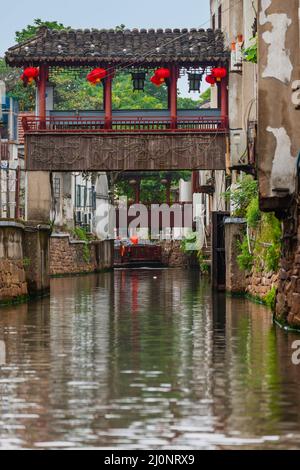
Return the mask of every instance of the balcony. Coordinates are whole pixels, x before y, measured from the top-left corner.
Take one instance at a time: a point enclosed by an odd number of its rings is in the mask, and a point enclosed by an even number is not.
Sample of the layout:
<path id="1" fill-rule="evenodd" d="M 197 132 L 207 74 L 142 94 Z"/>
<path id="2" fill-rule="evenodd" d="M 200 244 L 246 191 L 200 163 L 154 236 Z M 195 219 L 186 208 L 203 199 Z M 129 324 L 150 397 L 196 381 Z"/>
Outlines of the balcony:
<path id="1" fill-rule="evenodd" d="M 65 134 L 101 134 L 106 133 L 110 134 L 127 133 L 137 134 L 142 133 L 203 133 L 223 133 L 227 131 L 227 126 L 226 119 L 221 117 L 220 109 L 205 109 L 201 110 L 179 110 L 176 121 L 171 119 L 169 111 L 165 110 L 122 110 L 114 111 L 112 115 L 112 120 L 108 122 L 105 118 L 104 111 L 75 111 L 65 112 L 51 111 L 45 119 L 33 116 L 24 116 L 22 120 L 25 135 L 38 133 Z"/>

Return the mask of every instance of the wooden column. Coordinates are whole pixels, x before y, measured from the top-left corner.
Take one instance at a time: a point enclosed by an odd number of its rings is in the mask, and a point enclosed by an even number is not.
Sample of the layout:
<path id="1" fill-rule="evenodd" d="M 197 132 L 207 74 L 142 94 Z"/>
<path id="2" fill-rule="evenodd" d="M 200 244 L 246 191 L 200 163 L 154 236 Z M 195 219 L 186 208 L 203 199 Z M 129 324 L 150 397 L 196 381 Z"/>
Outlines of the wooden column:
<path id="1" fill-rule="evenodd" d="M 170 100 L 169 98 L 170 104 L 171 128 L 176 130 L 177 126 L 177 91 L 178 73 L 178 69 L 176 65 L 172 65 L 170 68 L 171 73 L 170 84 Z"/>
<path id="2" fill-rule="evenodd" d="M 222 80 L 220 85 L 221 93 L 221 116 L 226 127 L 228 126 L 228 111 L 229 113 L 228 106 L 228 77 L 227 77 L 223 79 Z"/>
<path id="3" fill-rule="evenodd" d="M 113 77 L 113 73 L 111 69 L 110 68 L 108 76 L 105 78 L 104 87 L 104 101 L 105 123 L 105 128 L 107 129 L 111 129 L 112 127 L 112 91 Z"/>
<path id="4" fill-rule="evenodd" d="M 38 94 L 38 105 L 39 103 L 38 109 L 39 113 L 40 125 L 41 129 L 46 127 L 46 89 L 48 77 L 48 66 L 43 64 L 44 65 L 40 65 L 39 69 Z"/>
<path id="5" fill-rule="evenodd" d="M 199 171 L 197 170 L 192 172 L 192 193 L 194 194 L 199 192 Z"/>

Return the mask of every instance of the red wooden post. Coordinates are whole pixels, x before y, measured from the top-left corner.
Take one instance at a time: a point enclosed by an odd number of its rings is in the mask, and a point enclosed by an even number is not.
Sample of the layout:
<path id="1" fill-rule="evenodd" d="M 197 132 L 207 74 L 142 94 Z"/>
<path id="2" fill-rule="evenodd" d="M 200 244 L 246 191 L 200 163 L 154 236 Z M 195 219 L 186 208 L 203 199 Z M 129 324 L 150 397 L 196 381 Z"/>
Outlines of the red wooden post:
<path id="1" fill-rule="evenodd" d="M 228 79 L 227 77 L 223 79 L 222 79 L 220 87 L 221 87 L 221 114 L 222 122 L 227 129 L 228 125 Z"/>
<path id="2" fill-rule="evenodd" d="M 46 127 L 46 89 L 48 77 L 48 66 L 44 64 L 40 66 L 39 71 L 38 92 L 39 112 L 40 128 L 43 128 L 42 129 Z"/>
<path id="3" fill-rule="evenodd" d="M 171 124 L 171 128 L 176 130 L 177 126 L 177 89 L 178 73 L 178 69 L 176 65 L 172 65 L 170 69 L 171 70 L 170 87 L 170 106 Z"/>
<path id="4" fill-rule="evenodd" d="M 194 194 L 199 192 L 199 172 L 197 171 L 193 171 L 192 174 L 192 193 Z"/>
<path id="5" fill-rule="evenodd" d="M 107 129 L 111 129 L 112 127 L 112 94 L 113 74 L 110 68 L 108 75 L 105 79 L 104 86 L 104 101 L 105 123 L 105 128 Z"/>

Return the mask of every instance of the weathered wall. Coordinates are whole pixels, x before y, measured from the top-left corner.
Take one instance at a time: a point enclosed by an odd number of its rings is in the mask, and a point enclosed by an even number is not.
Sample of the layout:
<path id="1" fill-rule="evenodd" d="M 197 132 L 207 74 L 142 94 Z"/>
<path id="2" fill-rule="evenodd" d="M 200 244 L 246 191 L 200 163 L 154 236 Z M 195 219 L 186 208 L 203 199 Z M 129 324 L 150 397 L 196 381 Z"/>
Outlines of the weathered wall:
<path id="1" fill-rule="evenodd" d="M 50 275 L 66 275 L 84 273 L 90 273 L 112 268 L 113 264 L 113 242 L 109 240 L 105 241 L 93 242 L 88 245 L 84 242 L 80 241 L 71 240 L 68 234 L 55 234 L 51 236 L 50 243 Z"/>
<path id="2" fill-rule="evenodd" d="M 299 61 L 299 0 L 259 0 L 259 105 L 258 164 L 258 174 L 259 178 L 261 207 L 266 210 L 279 210 L 286 207 L 290 204 L 290 195 L 294 193 L 295 189 L 296 162 L 300 147 L 299 114 L 292 102 L 292 96 L 294 84 L 300 78 Z"/>
<path id="3" fill-rule="evenodd" d="M 23 246 L 23 232 L 24 228 L 22 225 L 12 222 L 0 222 L 0 304 L 16 300 L 27 295 L 27 286 L 24 267 Z"/>

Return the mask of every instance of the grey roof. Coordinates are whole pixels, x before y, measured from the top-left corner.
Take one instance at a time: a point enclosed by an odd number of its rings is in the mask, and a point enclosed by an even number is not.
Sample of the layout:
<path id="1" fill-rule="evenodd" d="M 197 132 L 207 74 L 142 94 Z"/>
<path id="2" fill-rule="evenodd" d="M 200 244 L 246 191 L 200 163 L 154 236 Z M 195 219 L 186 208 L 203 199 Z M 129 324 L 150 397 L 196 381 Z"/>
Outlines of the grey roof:
<path id="1" fill-rule="evenodd" d="M 110 64 L 121 64 L 132 62 L 145 65 L 149 64 L 174 63 L 190 64 L 201 63 L 213 64 L 227 61 L 229 55 L 225 50 L 223 33 L 219 30 L 189 29 L 160 29 L 156 30 L 150 29 L 116 31 L 112 29 L 106 30 L 51 30 L 42 27 L 35 37 L 27 41 L 12 47 L 6 52 L 6 61 L 10 66 L 36 65 L 42 62 L 47 62 L 52 65 L 67 64 L 71 65 Z"/>

